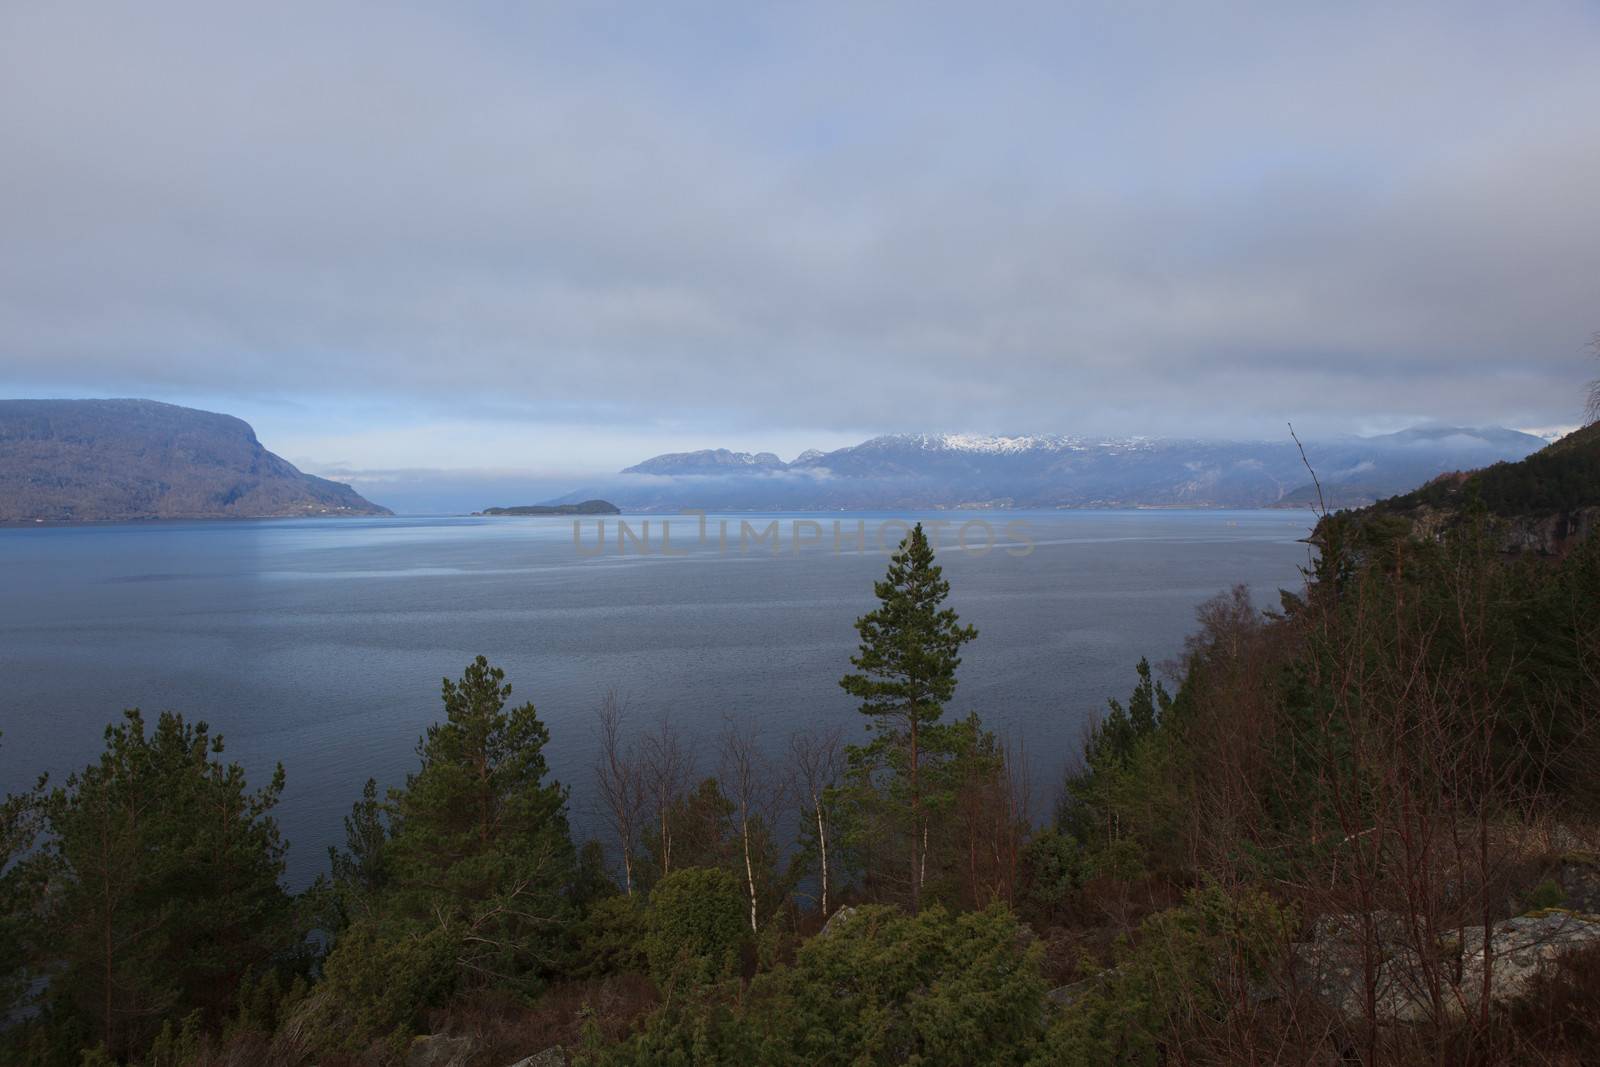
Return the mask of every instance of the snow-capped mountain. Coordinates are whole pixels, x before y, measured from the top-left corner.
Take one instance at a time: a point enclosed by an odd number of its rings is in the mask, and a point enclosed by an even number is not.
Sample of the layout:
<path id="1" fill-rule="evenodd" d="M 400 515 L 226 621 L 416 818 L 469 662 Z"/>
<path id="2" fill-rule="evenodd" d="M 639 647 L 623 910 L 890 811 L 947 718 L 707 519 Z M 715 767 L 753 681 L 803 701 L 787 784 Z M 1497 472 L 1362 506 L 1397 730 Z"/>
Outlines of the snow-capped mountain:
<path id="1" fill-rule="evenodd" d="M 1081 446 L 1084 439 L 1058 434 L 1011 436 L 968 434 L 915 434 L 911 435 L 893 435 L 872 439 L 876 441 L 913 444 L 927 451 L 945 451 L 966 452 L 995 455 L 1011 455 L 1028 452 L 1065 450 Z"/>
<path id="2" fill-rule="evenodd" d="M 908 508 L 1157 506 L 1236 507 L 1282 506 L 1310 501 L 1316 495 L 1298 448 L 1289 440 L 1264 442 L 1188 440 L 1143 437 L 1095 438 L 1073 435 L 894 434 L 828 452 L 808 450 L 787 464 L 771 452 L 750 453 L 716 449 L 658 456 L 624 470 L 610 482 L 584 487 L 569 499 L 604 497 L 629 510 L 672 510 L 689 507 L 732 510 L 811 510 Z M 1409 490 L 1444 472 L 1519 459 L 1544 445 L 1539 437 L 1499 428 L 1420 427 L 1393 434 L 1305 443 L 1330 506 L 1351 506 Z"/>

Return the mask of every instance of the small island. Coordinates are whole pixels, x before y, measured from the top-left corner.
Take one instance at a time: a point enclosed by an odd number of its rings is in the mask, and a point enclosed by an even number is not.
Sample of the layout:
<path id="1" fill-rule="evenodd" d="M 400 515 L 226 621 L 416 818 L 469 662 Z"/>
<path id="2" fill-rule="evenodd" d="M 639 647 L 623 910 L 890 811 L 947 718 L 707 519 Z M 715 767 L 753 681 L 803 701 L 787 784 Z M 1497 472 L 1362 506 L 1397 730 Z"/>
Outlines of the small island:
<path id="1" fill-rule="evenodd" d="M 486 516 L 526 516 L 555 515 L 559 516 L 582 515 L 614 515 L 622 513 L 617 506 L 605 500 L 594 499 L 572 504 L 542 505 L 533 505 L 487 508 L 476 514 Z"/>

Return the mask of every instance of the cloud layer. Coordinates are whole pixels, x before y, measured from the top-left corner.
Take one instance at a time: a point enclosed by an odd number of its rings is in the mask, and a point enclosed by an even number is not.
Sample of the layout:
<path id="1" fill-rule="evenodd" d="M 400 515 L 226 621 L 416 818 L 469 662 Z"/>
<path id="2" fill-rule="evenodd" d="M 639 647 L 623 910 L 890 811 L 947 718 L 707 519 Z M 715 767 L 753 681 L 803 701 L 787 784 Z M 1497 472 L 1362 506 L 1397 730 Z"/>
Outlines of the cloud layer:
<path id="1" fill-rule="evenodd" d="M 1592 370 L 1584 344 L 1600 324 L 1600 64 L 1600 13 L 1582 4 L 1311 7 L 1105 4 L 940 9 L 929 5 L 259 5 L 70 5 L 21 2 L 0 12 L 0 387 L 11 393 L 205 395 L 250 411 L 291 398 L 336 421 L 357 400 L 384 408 L 350 433 L 402 437 L 410 424 L 577 425 L 732 447 L 920 429 L 1249 435 L 1273 432 L 1287 417 L 1326 431 L 1387 429 L 1422 419 L 1543 426 L 1575 423 Z M 318 458 L 362 466 L 435 466 L 423 444 L 395 455 L 337 453 L 336 426 L 314 437 Z M 489 444 L 467 459 L 482 467 L 561 466 L 560 454 L 512 465 Z M 298 438 L 268 444 L 296 456 Z"/>

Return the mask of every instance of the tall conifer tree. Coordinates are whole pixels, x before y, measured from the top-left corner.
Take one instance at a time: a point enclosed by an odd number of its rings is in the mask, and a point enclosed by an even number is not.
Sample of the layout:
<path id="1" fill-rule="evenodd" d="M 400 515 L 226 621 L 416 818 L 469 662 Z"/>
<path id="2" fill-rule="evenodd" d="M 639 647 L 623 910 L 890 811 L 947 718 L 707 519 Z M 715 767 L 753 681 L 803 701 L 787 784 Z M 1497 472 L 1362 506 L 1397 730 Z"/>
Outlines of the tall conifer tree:
<path id="1" fill-rule="evenodd" d="M 911 837 L 911 903 L 914 910 L 919 906 L 924 870 L 926 828 L 920 772 L 924 732 L 939 721 L 946 703 L 953 698 L 962 645 L 978 636 L 975 627 L 961 625 L 955 610 L 942 607 L 950 588 L 934 561 L 934 551 L 919 523 L 911 530 L 892 557 L 885 579 L 874 584 L 880 607 L 856 620 L 861 645 L 850 661 L 857 671 L 840 678 L 841 688 L 861 701 L 859 712 L 870 717 L 881 741 L 901 749 L 909 794 Z"/>
<path id="2" fill-rule="evenodd" d="M 462 966 L 486 977 L 535 979 L 549 965 L 567 915 L 563 893 L 574 873 L 574 851 L 568 827 L 565 787 L 545 780 L 547 768 L 543 748 L 550 736 L 531 703 L 507 708 L 512 686 L 504 683 L 504 672 L 479 655 L 456 683 L 446 679 L 441 690 L 447 718 L 430 726 L 417 747 L 422 766 L 390 797 L 395 836 L 384 849 L 386 873 L 404 913 L 428 923 L 443 919 L 462 935 Z"/>
<path id="3" fill-rule="evenodd" d="M 239 764 L 221 762 L 222 742 L 207 726 L 164 711 L 148 734 L 142 714 L 131 709 L 122 723 L 106 728 L 106 752 L 44 800 L 48 844 L 35 859 L 50 881 L 43 957 L 56 962 L 50 974 L 48 997 L 55 1020 L 82 1019 L 88 1033 L 114 1057 L 142 1053 L 163 1022 L 174 1023 L 196 1010 L 213 1026 L 232 1010 L 241 979 L 292 945 L 291 901 L 280 885 L 285 847 L 271 814 L 285 784 L 281 764 L 269 785 L 252 793 Z"/>

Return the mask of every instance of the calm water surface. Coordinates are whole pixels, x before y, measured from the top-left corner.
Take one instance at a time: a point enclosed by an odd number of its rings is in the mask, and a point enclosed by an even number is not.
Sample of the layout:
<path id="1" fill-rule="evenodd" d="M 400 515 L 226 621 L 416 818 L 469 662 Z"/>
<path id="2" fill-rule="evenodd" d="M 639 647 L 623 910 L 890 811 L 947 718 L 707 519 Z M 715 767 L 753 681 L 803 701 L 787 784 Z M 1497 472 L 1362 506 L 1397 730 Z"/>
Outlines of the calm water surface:
<path id="1" fill-rule="evenodd" d="M 570 520 L 517 518 L 315 520 L 2 529 L 0 542 L 0 790 L 22 789 L 42 770 L 60 778 L 99 753 L 102 729 L 125 707 L 175 711 L 210 721 L 257 784 L 282 760 L 289 784 L 278 817 L 291 844 L 289 878 L 298 887 L 318 873 L 365 778 L 398 784 L 413 765 L 418 734 L 439 714 L 439 683 L 481 652 L 506 670 L 518 701 L 532 699 L 553 733 L 548 758 L 555 776 L 572 785 L 575 823 L 593 823 L 589 772 L 594 756 L 593 710 L 608 687 L 627 697 L 636 723 L 668 715 L 708 753 L 725 714 L 755 721 L 777 754 L 790 730 L 820 723 L 843 723 L 858 738 L 861 719 L 836 683 L 854 648 L 853 620 L 873 605 L 872 585 L 887 563 L 874 544 L 884 516 L 731 516 L 728 552 L 718 550 L 714 515 L 707 545 L 696 544 L 694 519 L 673 519 L 672 538 L 687 556 L 618 554 L 613 519 L 604 555 L 579 556 Z M 1090 717 L 1110 695 L 1126 696 L 1140 654 L 1158 663 L 1179 650 L 1199 602 L 1237 582 L 1248 582 L 1264 606 L 1300 581 L 1306 512 L 1022 512 L 933 518 L 1025 521 L 1031 555 L 962 553 L 950 528 L 941 557 L 957 611 L 981 633 L 965 654 L 955 712 L 979 711 L 988 724 L 1027 744 L 1042 802 Z M 741 518 L 759 527 L 780 520 L 781 552 L 737 549 Z M 793 550 L 794 522 L 819 521 L 821 542 Z M 844 552 L 833 551 L 831 525 L 837 518 L 848 538 Z M 864 519 L 868 552 L 858 553 L 848 537 Z M 596 520 L 583 523 L 584 547 L 593 552 Z"/>

